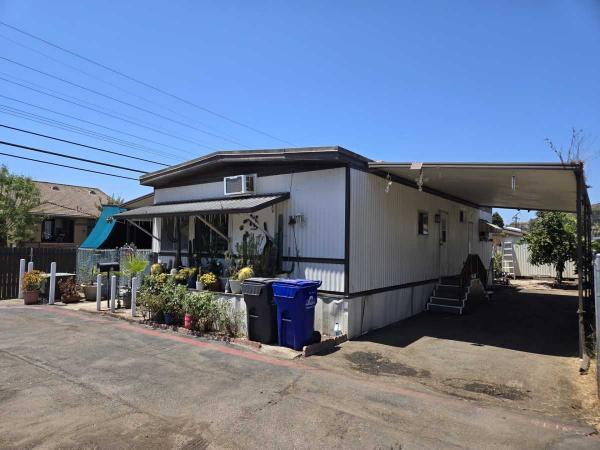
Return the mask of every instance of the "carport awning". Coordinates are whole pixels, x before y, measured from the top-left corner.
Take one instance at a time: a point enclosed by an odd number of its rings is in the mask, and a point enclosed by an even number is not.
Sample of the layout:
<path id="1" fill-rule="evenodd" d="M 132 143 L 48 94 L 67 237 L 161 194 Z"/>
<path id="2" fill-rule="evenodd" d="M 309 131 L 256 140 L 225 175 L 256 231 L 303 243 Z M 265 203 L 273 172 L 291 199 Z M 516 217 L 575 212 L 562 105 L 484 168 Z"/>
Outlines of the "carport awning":
<path id="1" fill-rule="evenodd" d="M 269 194 L 230 198 L 210 199 L 192 202 L 166 203 L 142 207 L 117 214 L 113 217 L 124 219 L 136 219 L 171 216 L 186 215 L 226 214 L 231 213 L 251 213 L 283 201 L 289 198 L 289 193 L 278 193 L 276 194 Z"/>
<path id="2" fill-rule="evenodd" d="M 422 172 L 423 190 L 443 193 L 481 207 L 487 207 L 575 212 L 577 201 L 577 183 L 576 172 L 582 169 L 580 164 L 543 163 L 398 163 L 377 161 L 369 163 L 369 170 L 385 175 L 389 174 L 394 179 L 415 185 Z"/>

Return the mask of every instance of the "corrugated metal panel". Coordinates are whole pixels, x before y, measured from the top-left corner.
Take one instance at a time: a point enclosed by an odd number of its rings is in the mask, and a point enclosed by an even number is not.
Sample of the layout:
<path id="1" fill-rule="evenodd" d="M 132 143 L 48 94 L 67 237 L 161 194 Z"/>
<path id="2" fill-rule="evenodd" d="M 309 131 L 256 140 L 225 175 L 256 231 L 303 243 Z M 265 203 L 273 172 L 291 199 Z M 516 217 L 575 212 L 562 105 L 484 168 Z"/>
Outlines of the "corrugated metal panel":
<path id="1" fill-rule="evenodd" d="M 532 277 L 556 277 L 556 271 L 554 267 L 550 265 L 535 266 L 529 262 L 529 250 L 527 244 L 523 243 L 523 244 L 514 245 L 515 263 L 515 276 Z M 576 278 L 576 265 L 570 260 L 566 265 L 563 273 L 563 277 L 568 278 Z"/>
<path id="2" fill-rule="evenodd" d="M 322 282 L 320 289 L 328 291 L 339 292 L 343 292 L 344 286 L 344 268 L 343 264 L 309 263 L 301 262 L 295 264 L 294 271 L 290 276 L 290 278 L 298 278 L 314 280 L 321 280 Z M 288 262 L 284 264 L 287 270 L 291 269 L 291 263 Z"/>
<path id="3" fill-rule="evenodd" d="M 284 200 L 288 198 L 289 194 L 280 194 L 258 195 L 247 197 L 243 197 L 227 198 L 215 200 L 203 200 L 194 202 L 174 203 L 146 206 L 123 212 L 115 215 L 115 217 L 124 218 L 136 218 L 194 214 L 209 214 L 245 212 L 248 213 L 263 209 L 270 205 Z"/>
<path id="4" fill-rule="evenodd" d="M 471 251 L 479 253 L 487 267 L 492 243 L 480 243 L 478 233 L 479 210 L 462 205 L 412 188 L 394 183 L 389 192 L 385 194 L 386 180 L 374 175 L 351 169 L 351 204 L 350 291 L 355 292 L 436 278 L 440 273 L 439 228 L 434 219 L 436 212 L 445 211 L 448 215 L 448 230 L 446 246 L 447 256 L 440 272 L 446 275 L 459 273 L 468 253 L 471 241 Z M 418 235 L 418 211 L 429 212 L 429 236 Z M 460 222 L 460 210 L 464 211 L 464 221 Z"/>

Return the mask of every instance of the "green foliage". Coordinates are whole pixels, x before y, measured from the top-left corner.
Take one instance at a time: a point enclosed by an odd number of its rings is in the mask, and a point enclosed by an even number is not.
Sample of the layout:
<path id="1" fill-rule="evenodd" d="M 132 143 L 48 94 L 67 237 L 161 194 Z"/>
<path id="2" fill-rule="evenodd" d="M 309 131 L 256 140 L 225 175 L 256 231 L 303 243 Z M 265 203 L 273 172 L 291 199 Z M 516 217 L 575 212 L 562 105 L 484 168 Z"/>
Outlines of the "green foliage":
<path id="1" fill-rule="evenodd" d="M 535 265 L 541 265 L 548 264 L 553 265 L 556 269 L 556 280 L 558 284 L 562 283 L 562 276 L 565 266 L 568 261 L 575 261 L 576 257 L 576 220 L 574 216 L 570 214 L 557 212 L 538 212 L 536 220 L 532 224 L 529 233 L 522 238 L 528 244 L 530 255 L 529 262 Z"/>
<path id="2" fill-rule="evenodd" d="M 175 278 L 178 282 L 183 283 L 187 283 L 187 282 L 190 277 L 195 278 L 197 273 L 197 269 L 195 268 L 181 268 L 175 276 Z"/>
<path id="3" fill-rule="evenodd" d="M 39 204 L 40 200 L 40 195 L 39 190 L 30 178 L 15 175 L 10 173 L 6 166 L 0 167 L 0 245 L 3 243 L 13 243 L 17 245 L 21 245 L 31 238 L 36 217 L 29 212 Z"/>
<path id="4" fill-rule="evenodd" d="M 133 277 L 140 273 L 144 272 L 149 263 L 146 259 L 142 257 L 135 254 L 131 254 L 127 256 L 124 263 L 123 272 L 126 276 Z"/>
<path id="5" fill-rule="evenodd" d="M 499 251 L 493 254 L 493 266 L 494 272 L 498 274 L 502 272 L 502 253 Z"/>
<path id="6" fill-rule="evenodd" d="M 593 240 L 591 246 L 592 244 L 592 249 L 594 253 L 600 253 L 600 241 L 598 240 Z"/>
<path id="7" fill-rule="evenodd" d="M 493 224 L 502 228 L 504 227 L 504 222 L 502 217 L 498 212 L 494 212 L 492 216 L 492 224 Z"/>

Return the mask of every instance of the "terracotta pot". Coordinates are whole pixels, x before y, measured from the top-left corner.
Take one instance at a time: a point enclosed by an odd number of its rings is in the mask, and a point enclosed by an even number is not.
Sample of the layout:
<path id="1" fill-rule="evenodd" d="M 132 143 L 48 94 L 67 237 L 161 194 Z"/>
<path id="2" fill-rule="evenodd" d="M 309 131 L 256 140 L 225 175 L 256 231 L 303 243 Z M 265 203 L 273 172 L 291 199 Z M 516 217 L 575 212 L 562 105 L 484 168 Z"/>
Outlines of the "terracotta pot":
<path id="1" fill-rule="evenodd" d="M 24 291 L 23 294 L 24 304 L 26 305 L 30 305 L 37 304 L 39 300 L 39 291 Z"/>
<path id="2" fill-rule="evenodd" d="M 184 328 L 185 328 L 189 330 L 193 329 L 195 327 L 197 320 L 197 319 L 192 316 L 188 314 L 185 314 L 184 319 Z"/>

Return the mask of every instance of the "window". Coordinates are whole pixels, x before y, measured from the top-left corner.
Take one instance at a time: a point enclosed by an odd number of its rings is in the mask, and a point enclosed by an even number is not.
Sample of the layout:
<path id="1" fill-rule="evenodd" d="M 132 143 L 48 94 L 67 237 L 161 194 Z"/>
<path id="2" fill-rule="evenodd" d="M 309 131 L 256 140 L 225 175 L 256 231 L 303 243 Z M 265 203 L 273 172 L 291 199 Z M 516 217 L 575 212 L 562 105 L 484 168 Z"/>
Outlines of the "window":
<path id="1" fill-rule="evenodd" d="M 74 220 L 63 218 L 55 218 L 53 219 L 46 219 L 42 222 L 41 237 L 41 242 L 60 243 L 74 243 Z"/>
<path id="2" fill-rule="evenodd" d="M 161 250 L 174 251 L 177 247 L 176 231 L 177 225 L 178 219 L 180 223 L 180 233 L 181 251 L 187 251 L 188 247 L 188 236 L 189 220 L 187 216 L 181 216 L 179 217 L 163 217 L 161 221 Z"/>
<path id="3" fill-rule="evenodd" d="M 418 234 L 421 235 L 428 235 L 428 213 L 426 212 L 419 212 L 418 215 Z"/>
<path id="4" fill-rule="evenodd" d="M 200 254 L 206 254 L 210 255 L 221 254 L 228 250 L 228 241 L 226 240 L 203 222 L 197 219 L 195 220 L 195 229 L 196 245 Z M 202 217 L 221 233 L 226 236 L 228 236 L 228 220 L 229 216 L 226 214 L 216 214 L 204 216 Z"/>
<path id="5" fill-rule="evenodd" d="M 460 223 L 464 223 L 464 210 L 460 210 L 459 213 L 459 221 Z"/>

